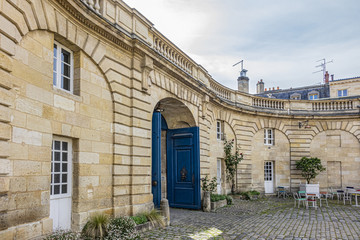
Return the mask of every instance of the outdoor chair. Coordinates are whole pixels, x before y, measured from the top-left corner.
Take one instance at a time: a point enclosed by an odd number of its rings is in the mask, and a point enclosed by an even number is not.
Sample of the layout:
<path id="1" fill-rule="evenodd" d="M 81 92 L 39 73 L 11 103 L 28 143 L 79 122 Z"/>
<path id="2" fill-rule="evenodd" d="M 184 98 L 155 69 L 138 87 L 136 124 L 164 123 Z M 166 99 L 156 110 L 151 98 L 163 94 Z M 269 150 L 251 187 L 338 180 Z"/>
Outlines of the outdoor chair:
<path id="1" fill-rule="evenodd" d="M 311 203 L 313 208 L 317 209 L 317 195 L 312 193 L 307 193 L 306 196 L 307 200 L 307 204 L 309 208 L 309 203 Z"/>
<path id="2" fill-rule="evenodd" d="M 350 201 L 349 202 L 351 206 L 352 198 L 352 192 L 355 192 L 354 188 L 347 188 L 344 194 L 343 198 L 344 206 L 346 203 L 346 201 Z"/>
<path id="3" fill-rule="evenodd" d="M 278 189 L 278 196 L 276 197 L 280 198 L 282 195 L 285 199 L 287 195 L 286 192 L 285 187 L 279 187 L 281 186 L 277 187 Z"/>
<path id="4" fill-rule="evenodd" d="M 331 197 L 332 201 L 333 200 L 335 195 L 337 195 L 337 193 L 331 186 L 328 190 L 328 196 Z"/>
<path id="5" fill-rule="evenodd" d="M 328 206 L 328 199 L 327 201 L 329 194 L 326 192 L 320 192 L 320 198 L 319 196 L 320 203 L 320 207 L 322 207 L 322 201 L 326 201 L 326 205 Z"/>
<path id="6" fill-rule="evenodd" d="M 304 198 L 306 198 L 306 191 L 298 191 L 299 197 Z"/>
<path id="7" fill-rule="evenodd" d="M 298 201 L 298 208 L 300 207 L 301 201 L 305 207 L 308 208 L 306 198 L 302 198 L 297 194 L 299 193 L 295 192 L 293 193 L 294 201 L 294 206 L 295 208 Z"/>
<path id="8" fill-rule="evenodd" d="M 339 199 L 340 200 L 344 197 L 345 193 L 343 190 L 337 190 L 337 200 L 339 203 Z"/>

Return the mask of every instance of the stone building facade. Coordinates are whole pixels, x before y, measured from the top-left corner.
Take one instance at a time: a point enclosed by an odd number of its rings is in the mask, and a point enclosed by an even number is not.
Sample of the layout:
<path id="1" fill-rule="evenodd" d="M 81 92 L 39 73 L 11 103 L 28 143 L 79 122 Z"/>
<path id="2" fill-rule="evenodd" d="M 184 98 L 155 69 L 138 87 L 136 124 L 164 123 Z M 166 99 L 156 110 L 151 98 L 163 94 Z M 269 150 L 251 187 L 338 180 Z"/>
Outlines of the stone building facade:
<path id="1" fill-rule="evenodd" d="M 198 208 L 200 199 L 200 178 L 206 176 L 221 176 L 220 192 L 225 193 L 230 190 L 225 178 L 225 167 L 223 161 L 223 139 L 234 139 L 235 144 L 245 156 L 238 168 L 236 183 L 239 190 L 254 189 L 271 193 L 279 184 L 294 189 L 303 180 L 293 165 L 303 156 L 316 156 L 321 158 L 327 170 L 317 180 L 323 188 L 359 185 L 360 157 L 359 139 L 360 135 L 358 96 L 332 100 L 298 101 L 262 98 L 227 88 L 218 83 L 201 67 L 155 29 L 145 17 L 119 0 L 97 0 L 93 1 L 71 0 L 0 0 L 0 228 L 0 239 L 31 239 L 50 232 L 55 228 L 64 227 L 79 231 L 93 212 L 104 212 L 115 216 L 136 214 L 153 208 L 156 199 L 167 196 L 171 205 Z"/>

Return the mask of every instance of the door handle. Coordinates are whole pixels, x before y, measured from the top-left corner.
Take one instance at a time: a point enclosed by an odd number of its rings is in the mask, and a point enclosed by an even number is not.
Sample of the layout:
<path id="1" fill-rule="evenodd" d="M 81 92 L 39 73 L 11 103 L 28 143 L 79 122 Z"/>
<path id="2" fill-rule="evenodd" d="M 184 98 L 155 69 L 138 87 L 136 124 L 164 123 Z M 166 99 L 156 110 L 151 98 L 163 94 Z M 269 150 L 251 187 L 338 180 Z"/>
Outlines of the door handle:
<path id="1" fill-rule="evenodd" d="M 157 181 L 155 180 L 152 181 L 152 186 L 157 186 Z"/>

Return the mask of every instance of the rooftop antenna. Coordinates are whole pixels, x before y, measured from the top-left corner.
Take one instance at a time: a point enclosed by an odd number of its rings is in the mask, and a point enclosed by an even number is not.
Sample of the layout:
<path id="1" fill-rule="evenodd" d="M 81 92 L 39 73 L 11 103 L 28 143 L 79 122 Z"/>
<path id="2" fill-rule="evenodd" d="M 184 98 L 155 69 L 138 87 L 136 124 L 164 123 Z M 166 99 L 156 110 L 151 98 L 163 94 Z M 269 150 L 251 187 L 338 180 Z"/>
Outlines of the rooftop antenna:
<path id="1" fill-rule="evenodd" d="M 333 63 L 333 60 L 326 62 L 326 59 L 325 58 L 321 59 L 315 62 L 321 62 L 320 64 L 315 67 L 320 67 L 321 69 L 321 70 L 313 72 L 314 73 L 323 72 L 323 83 L 325 83 L 326 66 L 327 63 Z"/>
<path id="2" fill-rule="evenodd" d="M 241 63 L 241 66 L 240 77 L 246 77 L 246 74 L 247 70 L 243 68 L 243 61 L 245 60 L 242 60 L 238 62 L 233 65 L 233 67 Z"/>

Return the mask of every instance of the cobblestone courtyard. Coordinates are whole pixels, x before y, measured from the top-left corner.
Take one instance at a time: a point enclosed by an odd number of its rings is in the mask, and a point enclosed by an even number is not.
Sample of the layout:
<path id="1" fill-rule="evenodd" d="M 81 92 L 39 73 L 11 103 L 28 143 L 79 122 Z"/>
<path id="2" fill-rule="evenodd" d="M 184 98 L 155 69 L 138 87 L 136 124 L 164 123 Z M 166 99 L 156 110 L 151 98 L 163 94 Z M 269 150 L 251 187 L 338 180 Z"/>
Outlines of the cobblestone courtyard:
<path id="1" fill-rule="evenodd" d="M 195 211 L 180 209 L 171 209 L 171 226 L 163 229 L 154 230 L 143 233 L 142 238 L 145 239 L 264 239 L 268 240 L 273 239 L 294 239 L 298 240 L 313 239 L 360 239 L 360 208 L 350 206 L 350 205 L 337 204 L 337 200 L 329 201 L 329 207 L 324 207 L 316 209 L 294 208 L 292 199 L 286 199 L 269 198 L 260 200 L 248 201 L 235 199 L 233 205 L 219 209 L 214 213 L 206 213 L 199 211 Z"/>

